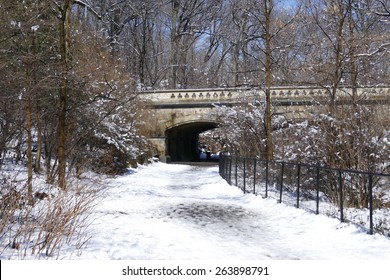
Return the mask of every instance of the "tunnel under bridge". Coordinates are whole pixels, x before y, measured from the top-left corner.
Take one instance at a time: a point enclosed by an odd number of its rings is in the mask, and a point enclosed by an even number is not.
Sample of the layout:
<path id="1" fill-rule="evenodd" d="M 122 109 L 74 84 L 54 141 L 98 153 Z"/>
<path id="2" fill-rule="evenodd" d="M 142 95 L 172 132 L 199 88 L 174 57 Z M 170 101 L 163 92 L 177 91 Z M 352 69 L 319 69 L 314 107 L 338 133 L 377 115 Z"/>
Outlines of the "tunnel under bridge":
<path id="1" fill-rule="evenodd" d="M 201 160 L 200 153 L 199 134 L 208 130 L 216 128 L 217 124 L 213 122 L 192 122 L 172 127 L 166 130 L 166 154 L 169 155 L 170 160 L 174 162 L 186 162 L 197 161 Z"/>

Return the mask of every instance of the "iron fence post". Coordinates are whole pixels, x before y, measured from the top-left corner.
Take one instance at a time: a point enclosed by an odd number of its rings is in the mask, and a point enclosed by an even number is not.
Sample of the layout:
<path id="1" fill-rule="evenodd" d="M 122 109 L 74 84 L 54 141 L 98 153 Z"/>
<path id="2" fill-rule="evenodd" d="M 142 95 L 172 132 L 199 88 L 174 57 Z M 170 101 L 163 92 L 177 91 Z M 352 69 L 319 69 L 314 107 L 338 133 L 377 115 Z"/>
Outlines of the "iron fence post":
<path id="1" fill-rule="evenodd" d="M 229 158 L 226 156 L 224 156 L 224 163 L 223 161 L 224 174 L 225 178 L 228 182 L 228 171 L 227 166 L 228 168 L 227 164 L 229 160 L 230 162 L 230 158 Z"/>
<path id="2" fill-rule="evenodd" d="M 254 172 L 253 177 L 254 175 L 253 180 L 253 194 L 256 194 L 256 169 L 257 161 L 258 160 L 254 159 Z"/>
<path id="3" fill-rule="evenodd" d="M 238 188 L 238 158 L 236 155 L 235 160 L 235 184 Z"/>
<path id="4" fill-rule="evenodd" d="M 319 172 L 320 170 L 318 166 L 316 169 L 316 213 L 318 216 L 319 212 L 319 196 L 320 180 L 320 172 Z"/>
<path id="5" fill-rule="evenodd" d="M 370 225 L 369 234 L 373 235 L 373 192 L 372 187 L 373 181 L 372 174 L 370 174 L 369 177 L 369 205 L 370 203 L 369 210 L 369 215 Z"/>
<path id="6" fill-rule="evenodd" d="M 219 165 L 218 163 L 219 169 L 219 174 L 222 178 L 223 177 L 222 172 L 224 169 L 222 168 L 223 156 L 220 156 L 219 161 Z"/>
<path id="7" fill-rule="evenodd" d="M 232 170 L 232 157 L 230 157 L 229 160 L 229 185 L 231 185 Z"/>
<path id="8" fill-rule="evenodd" d="M 299 163 L 297 166 L 297 174 L 298 172 L 297 177 L 297 203 L 296 207 L 299 208 L 299 204 L 300 192 L 300 173 L 301 167 Z"/>
<path id="9" fill-rule="evenodd" d="M 340 221 L 343 222 L 344 222 L 343 205 L 343 192 L 342 177 L 342 173 L 340 169 L 338 169 L 338 182 L 339 186 L 340 206 Z"/>
<path id="10" fill-rule="evenodd" d="M 225 169 L 226 163 L 226 158 L 223 154 L 220 158 L 219 163 L 220 171 L 220 175 L 223 176 L 224 179 L 226 179 L 226 167 Z"/>
<path id="11" fill-rule="evenodd" d="M 266 172 L 265 177 L 266 175 L 265 184 L 265 198 L 269 197 L 268 196 L 268 162 L 270 161 L 266 160 Z"/>
<path id="12" fill-rule="evenodd" d="M 280 192 L 279 203 L 282 203 L 282 199 L 283 185 L 284 169 L 284 162 L 282 162 L 281 169 L 281 177 L 280 181 L 281 179 L 280 186 Z"/>
<path id="13" fill-rule="evenodd" d="M 246 158 L 244 158 L 243 161 L 243 192 L 246 193 Z"/>

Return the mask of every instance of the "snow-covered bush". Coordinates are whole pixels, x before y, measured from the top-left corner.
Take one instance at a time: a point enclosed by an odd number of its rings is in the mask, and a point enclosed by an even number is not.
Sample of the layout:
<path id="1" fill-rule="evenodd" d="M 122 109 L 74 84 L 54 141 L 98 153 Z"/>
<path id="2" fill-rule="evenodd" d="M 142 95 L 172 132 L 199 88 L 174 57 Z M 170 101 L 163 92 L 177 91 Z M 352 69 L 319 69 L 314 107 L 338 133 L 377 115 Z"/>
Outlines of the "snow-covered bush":
<path id="1" fill-rule="evenodd" d="M 349 170 L 356 170 L 379 173 L 390 173 L 390 144 L 388 140 L 390 132 L 389 117 L 381 112 L 375 111 L 368 106 L 358 105 L 353 106 L 349 105 L 340 107 L 332 116 L 328 114 L 320 113 L 313 115 L 313 120 L 300 123 L 290 124 L 289 127 L 275 132 L 274 138 L 277 148 L 275 149 L 277 158 L 282 160 Z M 368 175 L 351 174 L 342 178 L 342 182 L 345 189 L 345 202 L 347 206 L 358 207 L 368 207 Z M 330 174 L 324 182 L 325 193 L 331 201 L 339 202 L 338 179 L 334 174 Z M 381 198 L 389 189 L 374 178 L 373 184 L 375 188 L 374 199 L 376 206 L 382 207 L 384 202 Z"/>
<path id="2" fill-rule="evenodd" d="M 221 143 L 222 151 L 244 156 L 262 155 L 265 151 L 264 126 L 264 107 L 260 104 L 256 104 L 245 102 L 233 107 L 221 106 L 216 107 L 213 113 L 216 117 L 220 125 L 219 126 L 214 133 L 214 135 L 219 135 L 218 141 Z"/>
<path id="3" fill-rule="evenodd" d="M 69 105 L 69 154 L 68 158 L 70 169 L 76 170 L 77 175 L 87 169 L 91 169 L 99 172 L 118 173 L 126 169 L 131 161 L 148 152 L 148 144 L 145 137 L 140 136 L 139 130 L 142 124 L 144 107 L 137 99 L 136 86 L 134 81 L 119 57 L 115 59 L 109 51 L 102 46 L 102 40 L 87 30 L 80 29 L 74 36 L 79 42 L 79 50 L 74 50 L 74 59 L 78 61 L 73 70 L 72 79 L 73 86 L 78 94 L 71 95 L 68 101 Z M 87 34 L 90 41 L 83 39 Z"/>
<path id="4" fill-rule="evenodd" d="M 264 118 L 265 114 L 265 108 L 263 103 L 258 101 L 252 102 L 243 99 L 241 103 L 232 107 L 224 106 L 217 106 L 212 114 L 215 116 L 220 126 L 213 132 L 213 138 L 219 142 L 222 147 L 222 151 L 228 152 L 239 156 L 265 158 L 266 152 L 266 141 L 265 122 Z M 272 116 L 272 129 L 275 131 L 287 126 L 287 121 L 284 115 L 276 114 Z"/>
<path id="5" fill-rule="evenodd" d="M 277 158 L 290 161 L 322 165 L 329 167 L 346 169 L 370 171 L 375 172 L 389 172 L 390 144 L 388 140 L 390 137 L 390 121 L 388 116 L 382 112 L 375 112 L 371 107 L 358 105 L 354 106 L 345 106 L 339 109 L 334 116 L 322 113 L 314 114 L 312 120 L 299 123 L 292 123 L 287 128 L 274 132 L 276 146 L 279 148 L 275 149 Z"/>
<path id="6" fill-rule="evenodd" d="M 78 125 L 73 132 L 75 143 L 79 146 L 70 155 L 71 166 L 79 173 L 88 168 L 98 172 L 113 173 L 119 173 L 124 171 L 128 166 L 131 161 L 135 160 L 140 156 L 148 152 L 148 143 L 145 137 L 141 136 L 139 131 L 142 124 L 142 106 L 133 100 L 128 100 L 120 97 L 116 100 L 102 100 L 83 109 L 88 111 L 79 118 Z"/>

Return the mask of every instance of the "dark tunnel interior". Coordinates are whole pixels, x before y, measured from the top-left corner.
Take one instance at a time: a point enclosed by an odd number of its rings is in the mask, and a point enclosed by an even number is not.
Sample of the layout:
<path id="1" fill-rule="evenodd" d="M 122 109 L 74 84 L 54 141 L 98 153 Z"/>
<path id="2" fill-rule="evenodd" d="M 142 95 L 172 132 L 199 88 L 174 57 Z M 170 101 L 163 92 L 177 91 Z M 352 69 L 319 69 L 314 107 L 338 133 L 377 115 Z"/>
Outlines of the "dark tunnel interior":
<path id="1" fill-rule="evenodd" d="M 217 127 L 217 123 L 207 122 L 194 122 L 180 125 L 171 128 L 166 131 L 166 137 L 167 141 L 166 145 L 167 149 L 167 155 L 169 155 L 172 162 L 192 162 L 200 160 L 198 135 L 203 132 Z"/>

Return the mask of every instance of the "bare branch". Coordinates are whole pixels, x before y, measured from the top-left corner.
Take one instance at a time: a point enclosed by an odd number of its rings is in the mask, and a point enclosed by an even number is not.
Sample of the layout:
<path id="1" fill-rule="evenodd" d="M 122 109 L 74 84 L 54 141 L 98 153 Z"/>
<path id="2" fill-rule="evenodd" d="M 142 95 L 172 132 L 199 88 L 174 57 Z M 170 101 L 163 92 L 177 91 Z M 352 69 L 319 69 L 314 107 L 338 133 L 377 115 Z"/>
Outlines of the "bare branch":
<path id="1" fill-rule="evenodd" d="M 390 43 L 385 43 L 387 44 L 384 44 L 379 47 L 374 51 L 370 53 L 360 54 L 356 55 L 356 57 L 371 57 L 379 53 L 388 51 L 389 46 L 390 48 Z"/>
<path id="2" fill-rule="evenodd" d="M 377 15 L 386 17 L 390 17 L 390 7 L 387 7 L 384 1 L 382 0 L 378 0 L 381 5 L 382 5 L 383 9 L 383 11 L 379 12 L 379 11 L 374 13 Z"/>
<path id="3" fill-rule="evenodd" d="M 94 16 L 100 20 L 102 19 L 102 16 L 96 11 L 88 4 L 84 2 L 79 0 L 75 0 L 74 3 L 86 8 L 91 11 Z"/>

